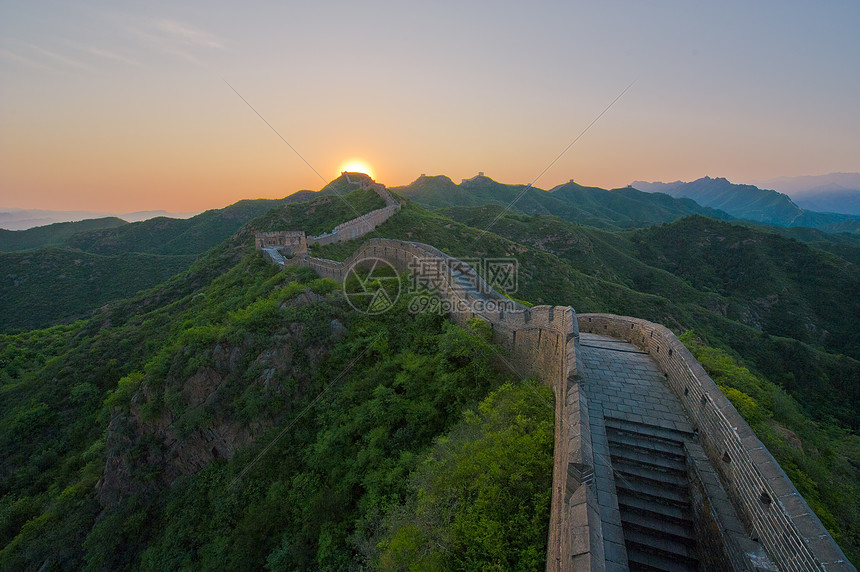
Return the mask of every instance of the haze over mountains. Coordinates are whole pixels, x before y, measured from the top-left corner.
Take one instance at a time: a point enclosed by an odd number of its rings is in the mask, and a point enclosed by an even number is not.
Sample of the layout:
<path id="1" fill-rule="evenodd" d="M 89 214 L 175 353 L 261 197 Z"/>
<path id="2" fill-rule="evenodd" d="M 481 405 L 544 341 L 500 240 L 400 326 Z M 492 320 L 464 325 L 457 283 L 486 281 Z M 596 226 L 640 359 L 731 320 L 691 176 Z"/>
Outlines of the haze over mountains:
<path id="1" fill-rule="evenodd" d="M 81 221 L 91 219 L 113 217 L 121 219 L 127 222 L 137 222 L 159 217 L 165 217 L 185 219 L 198 213 L 175 213 L 162 210 L 140 211 L 122 214 L 93 211 L 66 211 L 35 209 L 0 208 L 0 229 L 13 230 L 24 230 L 35 227 L 57 223 Z"/>
<path id="2" fill-rule="evenodd" d="M 783 177 L 762 181 L 749 183 L 765 189 L 773 189 L 791 196 L 794 201 L 803 208 L 824 212 L 833 212 L 860 215 L 860 173 L 832 173 L 827 175 L 792 177 Z"/>
<path id="3" fill-rule="evenodd" d="M 860 216 L 842 212 L 819 212 L 804 208 L 791 199 L 789 195 L 751 185 L 734 184 L 724 178 L 704 177 L 695 181 L 689 182 L 676 181 L 671 183 L 636 181 L 631 186 L 642 191 L 664 193 L 677 198 L 689 198 L 701 205 L 722 210 L 737 218 L 760 223 L 788 227 L 803 227 L 816 228 L 831 232 L 855 232 L 860 230 Z M 840 208 L 838 204 L 834 208 Z"/>
<path id="4" fill-rule="evenodd" d="M 860 191 L 860 173 L 832 173 L 825 175 L 820 175 L 789 177 L 780 177 L 762 181 L 750 181 L 747 183 L 766 189 L 771 189 L 788 194 L 794 198 L 805 196 L 821 192 L 851 190 Z"/>

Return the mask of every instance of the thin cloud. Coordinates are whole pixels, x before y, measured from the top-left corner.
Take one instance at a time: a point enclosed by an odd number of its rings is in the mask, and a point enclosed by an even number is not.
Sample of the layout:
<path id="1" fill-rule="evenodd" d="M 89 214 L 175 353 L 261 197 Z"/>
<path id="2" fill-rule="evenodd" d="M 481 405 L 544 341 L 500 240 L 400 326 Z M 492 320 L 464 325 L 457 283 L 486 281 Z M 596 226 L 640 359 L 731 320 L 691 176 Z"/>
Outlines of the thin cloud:
<path id="1" fill-rule="evenodd" d="M 33 68 L 45 71 L 57 71 L 56 69 L 37 61 L 5 49 L 0 49 L 0 56 L 1 56 L 9 60 L 17 62 Z"/>
<path id="2" fill-rule="evenodd" d="M 191 53 L 182 49 L 173 47 L 162 47 L 162 50 L 166 53 L 186 60 L 194 64 L 203 65 L 203 63 L 198 57 Z"/>
<path id="3" fill-rule="evenodd" d="M 55 61 L 62 63 L 66 66 L 75 68 L 81 70 L 91 72 L 96 71 L 88 65 L 73 58 L 35 46 L 30 46 L 32 50 Z"/>
<path id="4" fill-rule="evenodd" d="M 148 19 L 127 28 L 128 32 L 141 40 L 150 47 L 174 57 L 182 59 L 197 65 L 205 65 L 202 59 L 204 52 L 223 48 L 223 43 L 212 34 L 192 26 L 169 19 Z"/>
<path id="5" fill-rule="evenodd" d="M 87 47 L 83 50 L 93 55 L 129 65 L 140 67 L 139 63 L 122 55 L 109 51 L 94 47 Z"/>
<path id="6" fill-rule="evenodd" d="M 184 44 L 208 48 L 223 48 L 222 43 L 209 33 L 178 22 L 173 20 L 163 19 L 152 22 L 155 28 L 169 37 Z"/>

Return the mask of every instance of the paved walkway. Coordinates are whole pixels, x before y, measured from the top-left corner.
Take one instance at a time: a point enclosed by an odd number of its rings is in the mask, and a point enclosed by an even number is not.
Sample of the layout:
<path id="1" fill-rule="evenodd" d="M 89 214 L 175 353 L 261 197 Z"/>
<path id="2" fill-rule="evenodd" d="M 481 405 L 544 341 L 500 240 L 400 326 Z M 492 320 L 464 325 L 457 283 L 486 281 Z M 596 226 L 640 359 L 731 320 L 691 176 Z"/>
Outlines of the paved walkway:
<path id="1" fill-rule="evenodd" d="M 580 361 L 577 371 L 587 397 L 592 428 L 596 485 L 601 514 L 607 571 L 628 570 L 629 566 L 616 490 L 616 478 L 622 478 L 612 467 L 606 429 L 606 420 L 637 424 L 638 430 L 659 432 L 659 428 L 692 436 L 693 429 L 680 404 L 665 384 L 665 376 L 648 354 L 624 341 L 594 334 L 582 333 L 580 339 Z"/>

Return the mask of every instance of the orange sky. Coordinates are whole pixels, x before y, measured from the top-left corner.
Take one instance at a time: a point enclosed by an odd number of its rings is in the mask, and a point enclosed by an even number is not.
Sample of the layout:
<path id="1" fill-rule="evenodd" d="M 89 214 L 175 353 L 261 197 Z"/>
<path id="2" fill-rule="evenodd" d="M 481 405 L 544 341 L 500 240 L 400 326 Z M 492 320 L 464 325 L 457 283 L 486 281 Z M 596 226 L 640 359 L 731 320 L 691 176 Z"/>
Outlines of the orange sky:
<path id="1" fill-rule="evenodd" d="M 337 176 L 345 159 L 362 158 L 373 168 L 376 180 L 392 186 L 409 183 L 422 173 L 447 175 L 457 181 L 481 171 L 505 183 L 530 183 L 635 79 L 635 83 L 535 185 L 546 189 L 570 179 L 611 189 L 637 180 L 691 180 L 708 174 L 737 181 L 860 169 L 860 117 L 855 100 L 860 90 L 860 41 L 853 27 L 860 18 L 857 3 L 835 1 L 823 7 L 801 2 L 729 2 L 718 5 L 558 2 L 518 5 L 443 2 L 426 5 L 392 3 L 287 6 L 211 7 L 205 3 L 153 3 L 145 9 L 112 8 L 96 2 L 2 4 L 0 19 L 0 207 L 95 210 L 117 212 L 157 209 L 181 212 L 224 206 L 242 198 L 281 197 L 304 188 L 319 189 L 324 183 L 221 79 L 227 79 L 327 181 Z"/>

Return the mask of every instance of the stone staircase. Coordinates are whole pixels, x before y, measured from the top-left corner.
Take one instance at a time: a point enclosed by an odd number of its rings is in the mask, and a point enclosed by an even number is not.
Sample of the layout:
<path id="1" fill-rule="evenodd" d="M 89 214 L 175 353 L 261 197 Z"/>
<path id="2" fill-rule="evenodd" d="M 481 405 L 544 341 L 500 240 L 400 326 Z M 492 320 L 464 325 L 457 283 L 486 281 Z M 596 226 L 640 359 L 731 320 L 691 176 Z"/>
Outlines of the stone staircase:
<path id="1" fill-rule="evenodd" d="M 605 422 L 623 532 L 630 570 L 658 571 L 695 571 L 700 569 L 692 511 L 690 503 L 684 441 L 693 439 L 692 433 L 608 417 Z"/>

